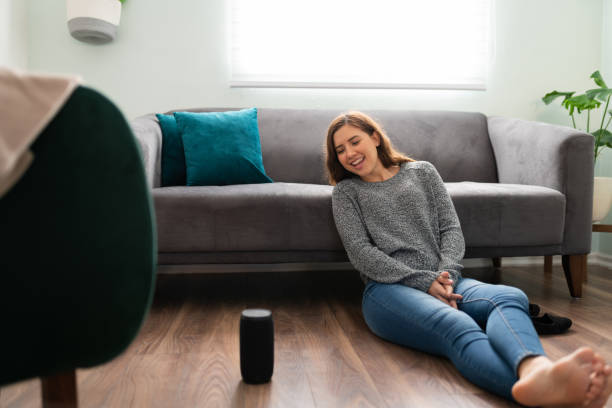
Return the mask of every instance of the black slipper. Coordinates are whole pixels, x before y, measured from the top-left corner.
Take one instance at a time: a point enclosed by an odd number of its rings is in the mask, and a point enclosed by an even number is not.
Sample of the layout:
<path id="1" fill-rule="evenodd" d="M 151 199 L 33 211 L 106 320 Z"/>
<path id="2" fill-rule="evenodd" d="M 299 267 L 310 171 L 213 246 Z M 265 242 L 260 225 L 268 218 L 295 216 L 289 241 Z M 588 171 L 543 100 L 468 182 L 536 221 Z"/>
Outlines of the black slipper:
<path id="1" fill-rule="evenodd" d="M 540 307 L 536 304 L 531 304 L 530 302 L 529 307 L 529 313 L 530 317 L 536 317 L 539 315 L 540 311 Z"/>
<path id="2" fill-rule="evenodd" d="M 531 317 L 534 326 L 538 334 L 558 334 L 566 332 L 572 324 L 571 320 L 567 318 L 546 313 L 539 317 Z"/>

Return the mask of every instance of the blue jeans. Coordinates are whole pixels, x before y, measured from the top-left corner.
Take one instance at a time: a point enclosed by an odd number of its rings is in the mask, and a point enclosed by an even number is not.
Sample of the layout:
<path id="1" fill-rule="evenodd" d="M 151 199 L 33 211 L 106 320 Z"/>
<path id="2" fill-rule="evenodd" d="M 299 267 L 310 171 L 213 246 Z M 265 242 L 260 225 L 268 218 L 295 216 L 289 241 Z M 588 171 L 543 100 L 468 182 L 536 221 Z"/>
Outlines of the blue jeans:
<path id="1" fill-rule="evenodd" d="M 458 303 L 458 310 L 447 305 L 425 292 L 399 284 L 385 284 L 372 281 L 368 282 L 364 291 L 362 304 L 364 319 L 371 330 L 377 335 L 389 341 L 450 359 L 461 374 L 471 382 L 491 392 L 512 400 L 511 390 L 518 377 L 518 365 L 525 357 L 545 354 L 528 313 L 529 302 L 525 294 L 519 289 L 509 286 L 486 284 L 473 279 L 463 278 L 456 285 L 455 292 L 464 297 Z"/>

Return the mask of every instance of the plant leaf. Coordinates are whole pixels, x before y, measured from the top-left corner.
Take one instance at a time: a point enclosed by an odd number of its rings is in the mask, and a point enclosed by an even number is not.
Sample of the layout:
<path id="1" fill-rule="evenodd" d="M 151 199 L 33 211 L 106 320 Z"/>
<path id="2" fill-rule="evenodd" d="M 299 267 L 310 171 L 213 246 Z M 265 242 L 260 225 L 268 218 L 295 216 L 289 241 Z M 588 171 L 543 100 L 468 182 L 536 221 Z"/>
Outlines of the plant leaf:
<path id="1" fill-rule="evenodd" d="M 593 72 L 593 73 L 590 78 L 594 79 L 594 82 L 599 86 L 602 88 L 607 88 L 607 86 L 600 73 L 598 69 L 597 71 Z"/>
<path id="2" fill-rule="evenodd" d="M 611 95 L 612 95 L 612 89 L 606 88 L 595 88 L 597 89 L 593 89 L 586 91 L 586 93 L 587 97 L 591 99 L 597 99 L 603 102 L 606 102 L 607 98 Z"/>
<path id="3" fill-rule="evenodd" d="M 573 108 L 577 109 L 579 114 L 583 110 L 589 110 L 597 108 L 602 104 L 585 94 L 580 94 L 564 100 L 562 104 L 568 109 L 570 109 L 570 115 L 573 111 L 572 107 Z"/>
<path id="4" fill-rule="evenodd" d="M 547 106 L 551 103 L 557 98 L 561 96 L 565 97 L 564 98 L 564 101 L 571 97 L 575 92 L 558 92 L 556 90 L 546 94 L 542 99 L 542 100 Z"/>
<path id="5" fill-rule="evenodd" d="M 595 138 L 596 147 L 597 146 L 605 145 L 607 146 L 612 145 L 612 132 L 609 131 L 604 129 L 600 129 L 591 133 Z"/>

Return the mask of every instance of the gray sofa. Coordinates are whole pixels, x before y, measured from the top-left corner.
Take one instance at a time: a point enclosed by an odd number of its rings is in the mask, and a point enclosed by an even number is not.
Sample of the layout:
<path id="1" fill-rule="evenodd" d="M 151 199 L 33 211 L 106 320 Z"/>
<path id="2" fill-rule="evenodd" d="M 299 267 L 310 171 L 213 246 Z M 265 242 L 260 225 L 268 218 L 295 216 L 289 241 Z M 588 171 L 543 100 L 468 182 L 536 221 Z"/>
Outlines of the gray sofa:
<path id="1" fill-rule="evenodd" d="M 488 117 L 479 113 L 428 111 L 388 111 L 366 111 L 381 123 L 398 149 L 415 159 L 428 161 L 435 165 L 445 182 L 459 216 L 466 242 L 466 258 L 490 258 L 561 254 L 571 296 L 579 297 L 586 268 L 586 254 L 590 253 L 593 176 L 593 137 L 570 128 L 501 117 Z M 157 220 L 159 272 L 190 272 L 238 269 L 245 265 L 261 265 L 265 268 L 279 264 L 291 269 L 291 265 L 337 265 L 348 261 L 334 224 L 331 208 L 331 188 L 325 178 L 323 149 L 327 126 L 342 111 L 289 109 L 258 109 L 258 120 L 265 172 L 276 182 L 266 184 L 190 187 L 160 187 L 161 130 L 153 113 L 131 120 L 132 128 L 142 147 L 143 159 L 154 200 Z M 225 109 L 187 109 L 195 112 L 229 110 Z"/>

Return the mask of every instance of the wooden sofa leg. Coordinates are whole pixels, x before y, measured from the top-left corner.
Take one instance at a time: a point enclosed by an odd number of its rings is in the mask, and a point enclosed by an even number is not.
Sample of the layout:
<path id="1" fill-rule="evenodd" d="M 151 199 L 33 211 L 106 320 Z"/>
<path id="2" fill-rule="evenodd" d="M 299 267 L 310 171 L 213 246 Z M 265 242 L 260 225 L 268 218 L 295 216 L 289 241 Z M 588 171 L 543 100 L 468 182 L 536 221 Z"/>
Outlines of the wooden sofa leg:
<path id="1" fill-rule="evenodd" d="M 501 257 L 495 257 L 493 258 L 492 259 L 494 268 L 501 268 Z"/>
<path id="2" fill-rule="evenodd" d="M 548 275 L 552 273 L 552 263 L 553 259 L 552 255 L 549 255 L 544 257 L 544 271 L 546 275 Z"/>
<path id="3" fill-rule="evenodd" d="M 51 376 L 41 378 L 42 386 L 42 392 L 43 408 L 74 408 L 78 407 L 76 376 L 76 370 L 72 370 L 67 372 L 61 373 Z"/>
<path id="4" fill-rule="evenodd" d="M 587 255 L 562 255 L 562 262 L 565 275 L 569 290 L 572 297 L 582 297 L 582 285 L 584 280 L 584 276 L 586 272 L 586 260 Z"/>

